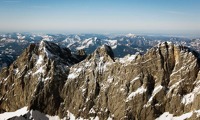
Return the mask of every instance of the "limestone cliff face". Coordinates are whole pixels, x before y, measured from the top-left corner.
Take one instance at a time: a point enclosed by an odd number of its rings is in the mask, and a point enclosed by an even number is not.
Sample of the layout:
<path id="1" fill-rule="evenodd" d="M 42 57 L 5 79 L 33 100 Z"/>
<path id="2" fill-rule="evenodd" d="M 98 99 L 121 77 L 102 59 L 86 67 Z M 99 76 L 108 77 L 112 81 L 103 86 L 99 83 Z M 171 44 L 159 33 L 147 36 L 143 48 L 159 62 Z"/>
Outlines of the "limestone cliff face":
<path id="1" fill-rule="evenodd" d="M 20 108 L 23 106 L 29 106 L 30 109 L 38 109 L 51 114 L 56 114 L 58 107 L 59 109 L 60 103 L 64 100 L 60 96 L 61 91 L 68 74 L 69 70 L 69 66 L 79 62 L 78 56 L 72 55 L 70 50 L 61 48 L 55 44 L 50 42 L 42 41 L 39 45 L 31 44 L 13 64 L 8 68 L 3 69 L 0 75 L 0 80 L 1 78 L 0 85 L 0 105 L 1 105 L 0 109 L 3 113 L 3 111 L 12 111 Z M 51 110 L 49 107 L 55 108 Z"/>
<path id="2" fill-rule="evenodd" d="M 1 112 L 8 111 L 13 111 L 28 105 L 30 110 L 38 110 L 43 113 L 51 115 L 58 115 L 62 118 L 69 118 L 69 112 L 74 114 L 78 118 L 92 119 L 98 116 L 99 119 L 125 119 L 152 120 L 164 116 L 167 112 L 177 117 L 186 113 L 189 114 L 188 119 L 198 119 L 200 112 L 197 110 L 200 110 L 200 92 L 199 54 L 183 46 L 177 46 L 171 43 L 166 42 L 152 48 L 146 54 L 142 55 L 138 54 L 118 59 L 114 59 L 114 55 L 111 48 L 106 45 L 100 47 L 96 50 L 84 60 L 80 62 L 81 56 L 71 54 L 69 50 L 61 48 L 55 44 L 43 41 L 38 45 L 31 45 L 13 64 L 10 68 L 3 69 L 0 75 L 0 108 Z"/>

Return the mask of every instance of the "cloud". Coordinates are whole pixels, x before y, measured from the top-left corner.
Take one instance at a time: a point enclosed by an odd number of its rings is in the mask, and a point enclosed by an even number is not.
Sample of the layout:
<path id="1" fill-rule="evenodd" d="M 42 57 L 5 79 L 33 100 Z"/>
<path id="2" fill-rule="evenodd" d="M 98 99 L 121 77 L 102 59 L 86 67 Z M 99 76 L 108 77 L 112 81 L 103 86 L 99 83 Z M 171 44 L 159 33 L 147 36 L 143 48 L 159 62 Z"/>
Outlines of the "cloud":
<path id="1" fill-rule="evenodd" d="M 184 15 L 185 13 L 184 12 L 176 11 L 165 11 L 168 13 L 178 15 Z"/>

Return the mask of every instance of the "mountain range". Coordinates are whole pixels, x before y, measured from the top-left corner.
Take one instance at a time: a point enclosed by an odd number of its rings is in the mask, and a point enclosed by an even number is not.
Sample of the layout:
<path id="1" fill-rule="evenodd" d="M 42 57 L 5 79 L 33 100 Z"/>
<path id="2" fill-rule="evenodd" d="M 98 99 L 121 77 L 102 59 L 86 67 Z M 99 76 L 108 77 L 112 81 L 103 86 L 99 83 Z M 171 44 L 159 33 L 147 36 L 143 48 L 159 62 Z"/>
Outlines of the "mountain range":
<path id="1" fill-rule="evenodd" d="M 12 120 L 23 119 L 71 119 L 112 120 L 118 119 L 129 120 L 150 120 L 177 119 L 181 120 L 188 119 L 194 120 L 200 118 L 200 106 L 199 102 L 200 98 L 200 73 L 199 75 L 200 62 L 199 53 L 191 48 L 182 45 L 178 45 L 171 42 L 161 42 L 149 49 L 143 54 L 137 53 L 117 59 L 112 45 L 101 45 L 90 54 L 86 55 L 85 51 L 79 48 L 76 53 L 67 48 L 45 40 L 43 40 L 39 43 L 30 44 L 16 60 L 8 67 L 3 68 L 0 74 L 0 119 L 14 119 Z M 98 44 L 98 38 L 90 39 L 86 43 L 82 42 L 81 44 L 87 46 L 89 41 L 94 41 Z"/>
<path id="2" fill-rule="evenodd" d="M 105 44 L 111 46 L 115 55 L 115 57 L 123 57 L 129 54 L 132 55 L 138 52 L 144 54 L 147 50 L 160 43 L 167 41 L 172 42 L 176 44 L 187 46 L 192 49 L 193 49 L 200 52 L 199 47 L 200 46 L 198 38 L 192 39 L 191 38 L 179 37 L 170 36 L 146 35 L 125 34 L 120 35 L 102 34 L 43 34 L 23 33 L 8 33 L 4 34 L 0 34 L 0 69 L 6 66 L 10 66 L 11 63 L 16 60 L 19 55 L 21 55 L 23 50 L 31 44 L 34 43 L 38 43 L 42 40 L 49 41 L 53 42 L 64 48 L 66 47 L 70 49 L 72 53 L 76 53 L 78 51 L 76 50 L 84 49 L 86 54 L 90 54 L 94 52 L 98 47 L 103 45 Z"/>

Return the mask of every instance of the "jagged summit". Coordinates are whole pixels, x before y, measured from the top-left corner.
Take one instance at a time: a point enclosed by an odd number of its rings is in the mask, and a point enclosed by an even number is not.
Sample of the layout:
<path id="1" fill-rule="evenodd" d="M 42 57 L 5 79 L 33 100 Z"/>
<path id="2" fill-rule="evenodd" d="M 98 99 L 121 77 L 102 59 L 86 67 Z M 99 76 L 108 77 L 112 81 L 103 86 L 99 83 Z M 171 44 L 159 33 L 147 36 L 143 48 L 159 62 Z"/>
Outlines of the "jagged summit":
<path id="1" fill-rule="evenodd" d="M 34 44 L 30 45 L 24 52 L 8 69 L 4 69 L 0 74 L 0 112 L 10 111 L 14 111 L 20 108 L 28 108 L 28 112 L 23 114 L 23 118 L 33 118 L 31 110 L 37 110 L 42 113 L 68 119 L 72 118 L 97 119 L 146 119 L 151 120 L 158 119 L 163 119 L 168 117 L 180 119 L 198 119 L 200 112 L 199 96 L 200 92 L 200 72 L 199 53 L 196 52 L 186 47 L 172 44 L 167 42 L 162 43 L 150 49 L 143 55 L 138 54 L 126 56 L 125 58 L 115 59 L 111 48 L 106 45 L 100 47 L 85 59 L 77 63 L 73 61 L 78 59 L 79 57 L 66 50 L 50 42 L 42 41 L 39 45 Z M 84 51 L 79 51 L 80 55 L 84 55 Z"/>
<path id="2" fill-rule="evenodd" d="M 49 41 L 42 40 L 39 44 L 39 50 L 40 52 L 44 52 L 47 57 L 52 58 L 54 57 L 52 56 L 56 56 L 63 57 L 62 53 L 63 51 L 59 46 L 52 42 L 47 42 Z M 71 56 L 70 55 L 72 54 L 70 53 L 72 52 L 68 51 L 69 53 L 65 55 Z"/>
<path id="3" fill-rule="evenodd" d="M 69 65 L 69 66 L 79 62 L 80 61 L 82 56 L 80 55 L 75 55 L 77 54 L 72 55 L 71 51 L 67 48 L 62 48 L 56 44 L 52 42 L 44 41 L 44 40 L 40 42 L 39 47 L 39 52 L 42 54 L 44 54 L 44 56 L 53 60 L 57 60 L 58 59 L 62 60 L 62 62 L 63 62 Z M 83 56 L 85 56 L 84 54 Z"/>
<path id="4" fill-rule="evenodd" d="M 107 57 L 108 59 L 108 57 L 113 60 L 114 60 L 114 54 L 111 47 L 107 45 L 104 45 L 96 49 L 92 55 L 94 55 L 98 57 Z"/>
<path id="5" fill-rule="evenodd" d="M 74 64 L 80 62 L 78 55 L 71 54 L 70 50 L 66 48 L 62 48 L 54 43 L 45 41 L 42 41 L 38 44 L 31 44 L 8 69 L 3 70 L 1 75 L 1 83 L 0 85 L 2 89 L 0 91 L 1 98 L 0 101 L 2 107 L 0 109 L 2 111 L 11 111 L 16 109 L 23 105 L 29 106 L 29 108 L 34 109 L 40 109 L 39 106 L 49 104 L 48 100 L 39 102 L 38 99 L 45 98 L 51 94 L 52 103 L 55 108 L 59 106 L 60 102 L 56 102 L 61 100 L 58 93 L 62 88 L 62 86 L 67 78 L 69 70 L 69 66 Z M 9 94 L 4 91 L 8 91 L 10 89 L 14 94 Z M 17 101 L 18 99 L 20 103 L 15 104 L 13 101 Z M 7 84 L 12 84 L 9 86 L 3 86 Z M 8 101 L 4 101 L 7 97 Z M 41 108 L 44 110 L 49 108 Z M 56 112 L 51 112 L 52 115 Z"/>

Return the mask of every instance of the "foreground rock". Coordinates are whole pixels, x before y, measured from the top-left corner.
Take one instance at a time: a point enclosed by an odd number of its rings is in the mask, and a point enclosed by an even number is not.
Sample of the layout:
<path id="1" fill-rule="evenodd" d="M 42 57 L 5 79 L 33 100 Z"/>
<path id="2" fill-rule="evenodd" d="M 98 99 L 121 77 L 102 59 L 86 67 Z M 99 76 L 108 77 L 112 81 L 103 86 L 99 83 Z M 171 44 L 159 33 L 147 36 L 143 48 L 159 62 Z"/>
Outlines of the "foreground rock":
<path id="1" fill-rule="evenodd" d="M 11 67 L 2 71 L 0 75 L 1 82 L 0 85 L 0 109 L 2 113 L 6 111 L 14 111 L 25 106 L 28 106 L 29 110 L 37 110 L 45 114 L 58 116 L 61 118 L 69 118 L 72 113 L 75 118 L 94 119 L 94 118 L 105 119 L 138 119 L 142 120 L 146 119 L 151 120 L 156 119 L 172 118 L 174 117 L 182 119 L 197 119 L 200 115 L 199 93 L 200 89 L 199 58 L 199 54 L 183 46 L 177 46 L 171 43 L 163 43 L 149 50 L 146 54 L 142 55 L 138 54 L 118 59 L 114 59 L 114 55 L 111 48 L 105 45 L 96 50 L 84 60 L 80 62 L 80 57 L 71 54 L 68 49 L 62 49 L 56 45 L 48 42 L 43 41 L 38 45 L 32 45 L 15 61 Z M 80 56 L 83 52 L 79 52 Z"/>

